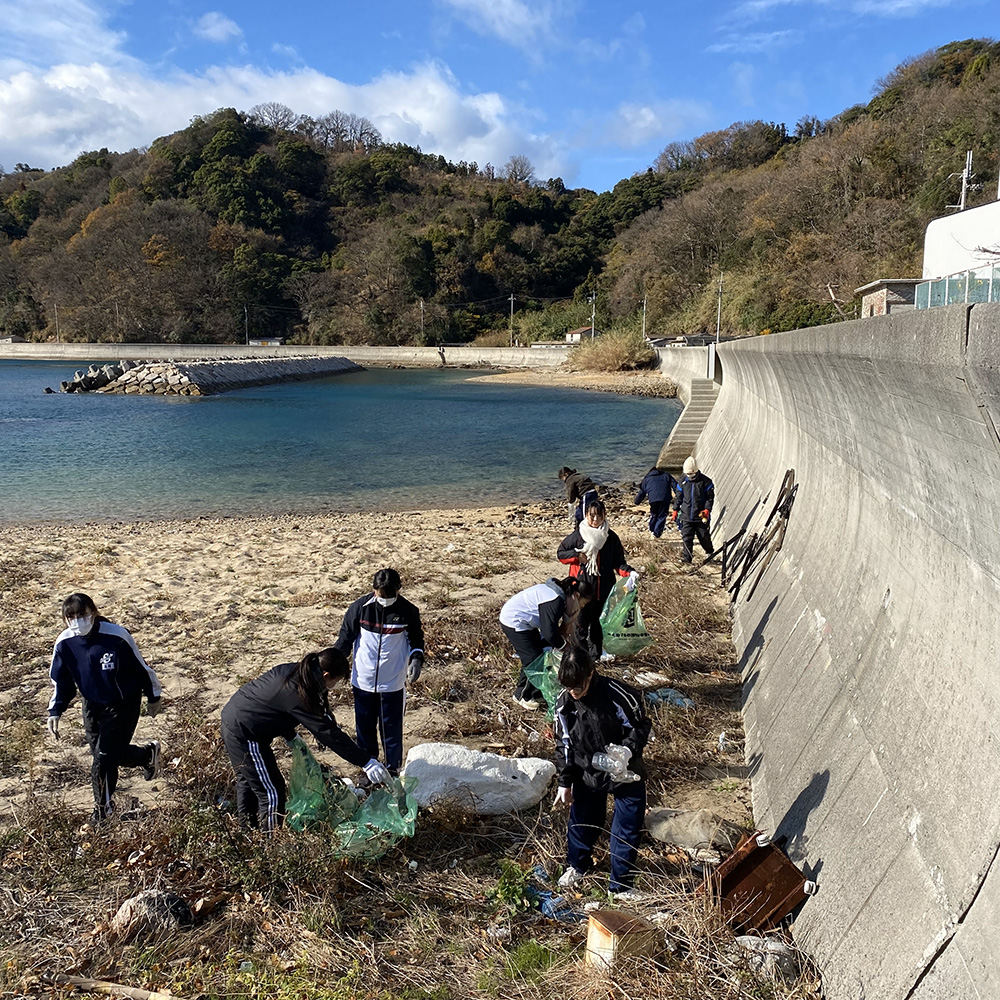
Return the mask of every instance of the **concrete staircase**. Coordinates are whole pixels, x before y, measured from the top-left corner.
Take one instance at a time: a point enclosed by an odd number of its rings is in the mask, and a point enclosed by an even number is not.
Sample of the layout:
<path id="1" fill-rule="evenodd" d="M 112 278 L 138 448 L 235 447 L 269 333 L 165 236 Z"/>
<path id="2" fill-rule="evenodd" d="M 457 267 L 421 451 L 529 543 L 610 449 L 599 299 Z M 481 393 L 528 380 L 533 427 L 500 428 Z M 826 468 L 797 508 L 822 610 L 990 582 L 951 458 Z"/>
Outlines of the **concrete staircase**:
<path id="1" fill-rule="evenodd" d="M 685 408 L 660 452 L 657 462 L 658 467 L 666 470 L 678 480 L 682 477 L 683 462 L 689 455 L 696 454 L 695 449 L 699 437 L 706 424 L 718 397 L 719 387 L 715 381 L 705 378 L 691 380 L 690 392 Z"/>

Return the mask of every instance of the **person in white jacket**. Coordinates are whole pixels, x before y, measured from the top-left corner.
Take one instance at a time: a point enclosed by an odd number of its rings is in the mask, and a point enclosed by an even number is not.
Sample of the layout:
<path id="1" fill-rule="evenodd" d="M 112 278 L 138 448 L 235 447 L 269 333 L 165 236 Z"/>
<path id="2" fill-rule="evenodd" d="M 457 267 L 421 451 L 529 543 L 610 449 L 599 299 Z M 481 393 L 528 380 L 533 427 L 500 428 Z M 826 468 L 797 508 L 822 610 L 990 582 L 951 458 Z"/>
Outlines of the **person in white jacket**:
<path id="1" fill-rule="evenodd" d="M 523 666 L 513 696 L 515 703 L 528 710 L 536 710 L 546 707 L 540 690 L 528 680 L 525 671 L 547 648 L 562 649 L 566 642 L 566 637 L 579 612 L 592 599 L 593 589 L 589 583 L 570 577 L 560 580 L 553 578 L 517 593 L 506 602 L 501 610 L 499 618 L 502 631 L 511 643 Z"/>
<path id="2" fill-rule="evenodd" d="M 352 656 L 351 680 L 354 697 L 357 744 L 375 759 L 379 757 L 379 733 L 384 747 L 385 765 L 393 776 L 398 775 L 403 759 L 402 725 L 406 682 L 414 682 L 419 678 L 424 662 L 424 637 L 418 608 L 400 595 L 401 581 L 396 569 L 386 568 L 374 573 L 373 591 L 356 600 L 346 611 L 334 648 Z"/>

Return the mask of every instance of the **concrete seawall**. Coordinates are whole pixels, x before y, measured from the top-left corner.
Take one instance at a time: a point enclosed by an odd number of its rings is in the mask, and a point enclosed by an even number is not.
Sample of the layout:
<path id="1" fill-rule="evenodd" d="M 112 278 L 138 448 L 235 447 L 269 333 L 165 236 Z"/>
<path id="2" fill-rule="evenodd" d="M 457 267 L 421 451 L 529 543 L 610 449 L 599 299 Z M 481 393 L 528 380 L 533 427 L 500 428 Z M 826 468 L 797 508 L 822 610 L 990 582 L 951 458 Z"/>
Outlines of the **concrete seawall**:
<path id="1" fill-rule="evenodd" d="M 361 365 L 389 365 L 438 367 L 444 365 L 525 368 L 549 368 L 561 365 L 567 357 L 571 348 L 559 346 L 542 348 L 402 347 L 335 346 L 327 347 L 293 346 L 272 347 L 237 345 L 94 344 L 26 344 L 0 344 L 0 358 L 20 360 L 66 360 L 74 362 L 124 359 L 138 361 L 169 359 L 173 361 L 236 358 L 344 357 Z"/>
<path id="2" fill-rule="evenodd" d="M 760 530 L 787 468 L 794 468 L 799 486 L 783 545 L 749 602 L 742 593 L 735 606 L 734 636 L 742 661 L 747 746 L 757 823 L 774 834 L 787 836 L 789 852 L 820 884 L 796 921 L 796 939 L 819 960 L 831 998 L 981 998 L 1000 995 L 1000 958 L 996 928 L 1000 914 L 1000 800 L 995 791 L 1000 764 L 1000 516 L 1000 305 L 977 305 L 911 312 L 721 345 L 722 392 L 698 444 L 699 461 L 717 485 L 716 541 L 741 529 Z"/>

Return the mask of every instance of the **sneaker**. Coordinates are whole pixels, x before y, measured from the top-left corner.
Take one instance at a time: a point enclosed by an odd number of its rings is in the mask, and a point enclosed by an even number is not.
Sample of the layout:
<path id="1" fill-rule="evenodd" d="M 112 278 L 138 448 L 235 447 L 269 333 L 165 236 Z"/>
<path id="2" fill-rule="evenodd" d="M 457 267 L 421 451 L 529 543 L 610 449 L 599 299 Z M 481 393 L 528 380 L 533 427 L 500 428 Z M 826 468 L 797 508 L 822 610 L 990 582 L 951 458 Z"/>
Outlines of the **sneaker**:
<path id="1" fill-rule="evenodd" d="M 538 711 L 543 709 L 546 707 L 544 702 L 534 699 L 519 698 L 515 695 L 513 699 L 514 702 L 524 709 L 530 711 Z"/>
<path id="2" fill-rule="evenodd" d="M 154 740 L 146 744 L 146 748 L 150 751 L 150 763 L 144 767 L 143 774 L 146 781 L 152 781 L 158 775 L 160 762 L 161 749 L 159 741 Z"/>
<path id="3" fill-rule="evenodd" d="M 83 829 L 85 832 L 88 825 L 91 830 L 95 830 L 109 822 L 114 817 L 114 804 L 113 802 L 106 807 L 96 805 Z"/>
<path id="4" fill-rule="evenodd" d="M 570 866 L 565 871 L 558 880 L 558 886 L 562 888 L 572 888 L 585 878 L 585 873 L 581 872 Z"/>
<path id="5" fill-rule="evenodd" d="M 638 892 L 633 889 L 629 889 L 616 892 L 609 892 L 609 895 L 615 903 L 634 903 L 646 901 L 648 897 L 646 894 Z"/>

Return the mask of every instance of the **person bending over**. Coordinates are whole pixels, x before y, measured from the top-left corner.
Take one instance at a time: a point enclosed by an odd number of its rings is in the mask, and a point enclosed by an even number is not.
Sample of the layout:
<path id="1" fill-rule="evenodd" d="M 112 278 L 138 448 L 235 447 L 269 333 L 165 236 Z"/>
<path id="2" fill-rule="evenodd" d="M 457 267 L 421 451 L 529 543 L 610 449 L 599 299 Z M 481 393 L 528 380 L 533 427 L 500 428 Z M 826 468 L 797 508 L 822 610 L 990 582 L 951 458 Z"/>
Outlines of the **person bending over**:
<path id="1" fill-rule="evenodd" d="M 354 601 L 345 614 L 335 647 L 346 655 L 353 651 L 352 683 L 354 698 L 357 743 L 375 759 L 379 754 L 379 733 L 384 747 L 386 765 L 393 776 L 398 775 L 403 759 L 402 730 L 406 682 L 414 682 L 419 678 L 424 662 L 424 637 L 418 609 L 399 594 L 401 581 L 396 569 L 388 568 L 377 571 L 373 579 L 373 591 Z"/>
<path id="2" fill-rule="evenodd" d="M 564 484 L 569 515 L 577 526 L 582 520 L 586 509 L 589 504 L 599 499 L 598 489 L 594 482 L 588 477 L 574 469 L 564 466 L 559 469 L 557 476 Z"/>
<path id="3" fill-rule="evenodd" d="M 608 795 L 613 797 L 613 814 L 610 835 L 611 872 L 608 890 L 613 893 L 630 891 L 634 885 L 636 857 L 645 815 L 647 770 L 641 755 L 651 733 L 651 721 L 646 717 L 641 693 L 627 684 L 599 674 L 589 653 L 582 646 L 574 645 L 564 652 L 557 675 L 564 688 L 555 707 L 554 728 L 557 750 L 558 790 L 554 804 L 570 807 L 567 831 L 567 866 L 558 885 L 571 888 L 593 869 L 593 850 L 605 823 Z M 595 755 L 605 754 L 609 745 L 627 748 L 631 755 L 622 781 L 593 763 Z"/>
<path id="4" fill-rule="evenodd" d="M 512 699 L 527 710 L 537 710 L 546 707 L 542 692 L 528 680 L 525 671 L 547 648 L 560 650 L 565 646 L 566 636 L 572 634 L 578 613 L 591 601 L 593 591 L 589 583 L 568 577 L 561 580 L 553 578 L 515 594 L 504 604 L 499 617 L 501 628 L 513 647 L 523 666 Z"/>
<path id="5" fill-rule="evenodd" d="M 155 671 L 144 660 L 129 631 L 100 615 L 94 601 L 84 593 L 73 593 L 62 602 L 61 614 L 65 628 L 56 639 L 49 674 L 54 688 L 48 707 L 47 726 L 50 734 L 58 740 L 60 719 L 78 690 L 81 696 L 84 726 L 93 759 L 91 774 L 95 806 L 90 820 L 95 825 L 105 821 L 113 812 L 113 798 L 118 782 L 120 767 L 142 767 L 146 780 L 153 780 L 159 770 L 160 744 L 155 740 L 139 745 L 131 742 L 137 727 L 143 694 L 147 700 L 147 714 L 154 717 L 161 708 L 161 687 Z"/>
<path id="6" fill-rule="evenodd" d="M 296 739 L 296 727 L 301 724 L 321 743 L 349 762 L 364 769 L 370 780 L 377 783 L 390 780 L 383 765 L 355 743 L 337 724 L 329 706 L 328 693 L 336 684 L 347 680 L 351 669 L 346 658 L 339 650 L 328 648 L 307 654 L 297 663 L 280 664 L 239 688 L 223 708 L 221 716 L 223 741 L 235 773 L 237 786 L 236 805 L 240 826 L 271 832 L 283 822 L 286 802 L 286 786 L 271 745 L 274 739 L 282 737 L 290 744 Z"/>

